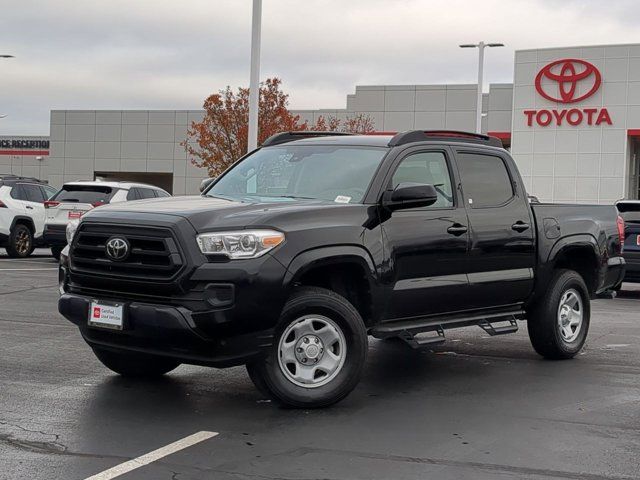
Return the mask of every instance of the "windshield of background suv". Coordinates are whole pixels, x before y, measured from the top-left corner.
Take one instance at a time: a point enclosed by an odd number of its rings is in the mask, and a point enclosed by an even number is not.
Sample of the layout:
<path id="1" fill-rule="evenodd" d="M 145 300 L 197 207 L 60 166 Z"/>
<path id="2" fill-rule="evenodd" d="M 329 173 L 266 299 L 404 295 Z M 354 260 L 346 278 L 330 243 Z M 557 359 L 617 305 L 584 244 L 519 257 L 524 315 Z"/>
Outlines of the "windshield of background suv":
<path id="1" fill-rule="evenodd" d="M 361 202 L 376 170 L 382 159 L 387 152 L 387 148 L 339 146 L 283 146 L 263 148 L 233 167 L 204 194 L 208 196 L 218 196 L 247 201 L 268 201 L 265 199 L 317 199 L 341 203 L 356 203 Z"/>
<path id="2" fill-rule="evenodd" d="M 51 200 L 61 202 L 90 203 L 108 203 L 115 192 L 113 188 L 107 186 L 91 185 L 64 185 L 63 187 Z"/>

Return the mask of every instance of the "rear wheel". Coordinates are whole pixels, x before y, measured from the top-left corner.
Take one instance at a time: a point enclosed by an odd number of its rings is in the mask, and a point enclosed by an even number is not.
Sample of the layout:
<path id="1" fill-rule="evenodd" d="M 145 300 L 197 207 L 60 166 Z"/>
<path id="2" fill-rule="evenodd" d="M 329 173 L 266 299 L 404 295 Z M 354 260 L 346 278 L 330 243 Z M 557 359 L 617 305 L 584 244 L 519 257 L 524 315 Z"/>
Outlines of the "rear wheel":
<path id="1" fill-rule="evenodd" d="M 9 243 L 6 248 L 7 253 L 10 257 L 17 258 L 24 258 L 29 256 L 33 252 L 34 248 L 33 235 L 30 228 L 24 224 L 16 224 L 10 233 Z"/>
<path id="2" fill-rule="evenodd" d="M 590 302 L 588 290 L 581 276 L 573 270 L 558 270 L 550 281 L 547 292 L 533 309 L 528 312 L 528 330 L 530 339 L 535 351 L 547 359 L 566 359 L 574 357 L 582 348 L 586 340 L 590 322 Z"/>
<path id="3" fill-rule="evenodd" d="M 290 407 L 305 408 L 324 407 L 340 401 L 354 389 L 360 379 L 366 358 L 368 344 L 365 325 L 357 310 L 343 297 L 327 289 L 316 287 L 302 287 L 295 292 L 284 307 L 274 336 L 275 340 L 266 359 L 246 365 L 250 377 L 260 391 L 268 394 L 277 401 Z"/>
<path id="4" fill-rule="evenodd" d="M 156 377 L 161 376 L 173 370 L 181 364 L 173 359 L 146 354 L 117 352 L 96 347 L 93 347 L 93 351 L 101 363 L 111 370 L 125 377 Z"/>

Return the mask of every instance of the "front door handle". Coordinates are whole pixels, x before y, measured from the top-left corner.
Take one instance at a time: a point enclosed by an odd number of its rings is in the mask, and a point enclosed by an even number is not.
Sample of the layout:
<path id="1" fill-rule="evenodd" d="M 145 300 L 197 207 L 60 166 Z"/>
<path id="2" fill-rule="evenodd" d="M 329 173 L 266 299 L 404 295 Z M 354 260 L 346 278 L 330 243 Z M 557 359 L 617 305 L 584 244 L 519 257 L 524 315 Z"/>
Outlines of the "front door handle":
<path id="1" fill-rule="evenodd" d="M 458 223 L 456 223 L 451 226 L 447 228 L 447 232 L 450 234 L 457 236 L 461 235 L 467 232 L 468 230 L 469 229 L 465 226 Z"/>
<path id="2" fill-rule="evenodd" d="M 512 230 L 519 232 L 523 232 L 530 228 L 530 225 L 521 221 L 518 221 L 511 226 Z"/>

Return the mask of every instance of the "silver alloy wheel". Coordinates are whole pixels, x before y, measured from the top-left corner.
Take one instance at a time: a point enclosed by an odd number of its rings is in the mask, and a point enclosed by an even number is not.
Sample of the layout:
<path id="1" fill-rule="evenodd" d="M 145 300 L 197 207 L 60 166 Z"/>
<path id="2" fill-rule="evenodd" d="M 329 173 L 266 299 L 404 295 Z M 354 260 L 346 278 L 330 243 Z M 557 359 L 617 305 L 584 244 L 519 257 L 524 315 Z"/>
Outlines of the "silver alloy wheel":
<path id="1" fill-rule="evenodd" d="M 279 342 L 279 365 L 282 372 L 288 380 L 296 385 L 306 388 L 315 388 L 328 384 L 341 370 L 346 360 L 346 339 L 340 327 L 330 318 L 320 315 L 308 315 L 299 318 L 290 323 L 281 336 Z"/>
<path id="2" fill-rule="evenodd" d="M 570 289 L 565 291 L 561 298 L 558 309 L 557 318 L 558 324 L 562 338 L 565 342 L 570 343 L 576 340 L 581 330 L 583 319 L 583 304 L 581 295 L 574 289 Z"/>

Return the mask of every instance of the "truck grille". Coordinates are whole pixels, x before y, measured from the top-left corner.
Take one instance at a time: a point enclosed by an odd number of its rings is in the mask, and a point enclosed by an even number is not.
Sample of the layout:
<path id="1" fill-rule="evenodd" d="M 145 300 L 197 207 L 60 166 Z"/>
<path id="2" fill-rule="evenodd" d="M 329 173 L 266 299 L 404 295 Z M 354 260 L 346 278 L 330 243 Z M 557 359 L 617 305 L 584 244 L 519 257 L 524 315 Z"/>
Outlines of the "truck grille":
<path id="1" fill-rule="evenodd" d="M 75 237 L 71 250 L 71 272 L 76 273 L 123 278 L 128 280 L 163 281 L 170 281 L 177 276 L 184 264 L 176 240 L 169 229 L 158 227 L 111 225 L 104 224 L 82 223 Z M 114 238 L 124 239 L 128 244 L 128 254 L 121 260 L 113 260 L 107 253 L 107 242 Z"/>

